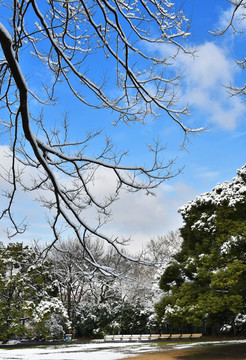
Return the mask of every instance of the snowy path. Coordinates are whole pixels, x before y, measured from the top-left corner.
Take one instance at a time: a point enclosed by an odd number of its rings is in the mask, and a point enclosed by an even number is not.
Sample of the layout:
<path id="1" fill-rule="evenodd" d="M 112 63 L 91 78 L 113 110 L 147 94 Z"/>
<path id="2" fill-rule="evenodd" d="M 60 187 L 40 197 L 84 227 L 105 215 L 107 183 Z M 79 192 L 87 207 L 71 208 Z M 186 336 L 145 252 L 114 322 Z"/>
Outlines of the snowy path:
<path id="1" fill-rule="evenodd" d="M 74 345 L 42 347 L 36 348 L 14 349 L 0 349 L 0 359 L 3 360 L 70 360 L 116 360 L 124 358 L 128 356 L 130 357 L 145 352 L 153 352 L 158 351 L 158 346 L 155 344 L 146 343 L 146 344 L 115 343 L 89 343 L 91 344 Z"/>
<path id="2" fill-rule="evenodd" d="M 95 343 L 75 345 L 57 346 L 15 349 L 0 349 L 0 359 L 3 360 L 116 360 L 135 356 L 142 353 L 163 351 L 171 349 L 180 349 L 189 348 L 194 346 L 205 345 L 209 344 L 210 345 L 229 344 L 246 342 L 246 340 L 240 340 L 236 341 L 223 341 L 203 342 L 171 344 L 166 347 L 161 346 L 156 343 Z"/>

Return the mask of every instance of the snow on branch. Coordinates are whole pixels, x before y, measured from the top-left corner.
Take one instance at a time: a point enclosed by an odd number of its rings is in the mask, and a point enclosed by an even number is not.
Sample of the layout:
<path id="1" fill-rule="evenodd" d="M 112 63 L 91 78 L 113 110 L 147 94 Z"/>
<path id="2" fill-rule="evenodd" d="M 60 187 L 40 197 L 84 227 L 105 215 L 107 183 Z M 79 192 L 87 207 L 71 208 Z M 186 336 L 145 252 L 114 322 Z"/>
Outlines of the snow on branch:
<path id="1" fill-rule="evenodd" d="M 61 238 L 62 228 L 69 228 L 85 250 L 87 261 L 95 267 L 101 267 L 86 244 L 89 238 L 101 239 L 110 245 L 124 257 L 120 247 L 125 241 L 104 234 L 101 229 L 111 216 L 111 205 L 119 198 L 121 190 L 134 191 L 144 190 L 148 195 L 162 182 L 178 174 L 180 170 L 173 170 L 174 160 L 164 162 L 162 153 L 165 149 L 158 139 L 147 147 L 154 158 L 150 167 L 124 165 L 127 152 L 118 152 L 109 138 L 105 138 L 105 147 L 94 157 L 87 150 L 90 143 L 101 135 L 101 131 L 95 130 L 76 141 L 70 140 L 67 118 L 55 128 L 47 127 L 47 120 L 42 110 L 38 117 L 31 107 L 34 101 L 42 106 L 55 105 L 60 99 L 56 97 L 61 84 L 78 100 L 84 105 L 98 109 L 110 109 L 115 125 L 120 121 L 129 124 L 162 115 L 175 122 L 183 130 L 185 137 L 203 130 L 202 128 L 194 129 L 185 123 L 189 111 L 187 107 L 178 107 L 176 103 L 180 85 L 180 77 L 172 66 L 176 55 L 161 57 L 153 46 L 174 46 L 177 52 L 191 53 L 184 47 L 184 39 L 188 36 L 189 22 L 181 10 L 175 11 L 175 5 L 166 0 L 141 1 L 105 0 L 100 1 L 76 0 L 59 1 L 48 0 L 41 3 L 34 0 L 24 1 L 15 0 L 1 5 L 12 20 L 8 26 L 0 22 L 0 41 L 3 57 L 0 61 L 0 69 L 1 109 L 8 113 L 9 120 L 2 123 L 10 135 L 10 145 L 12 152 L 12 165 L 5 178 L 12 184 L 12 191 L 8 193 L 9 204 L 2 212 L 1 217 L 8 215 L 15 230 L 14 234 L 25 231 L 26 225 L 18 226 L 13 215 L 17 185 L 27 192 L 34 192 L 36 197 L 47 210 L 50 216 L 48 222 L 53 231 L 53 241 L 51 247 Z M 32 88 L 23 74 L 22 66 L 24 55 L 29 56 L 30 51 L 50 75 L 50 83 Z M 102 198 L 96 194 L 94 183 L 99 172 L 110 171 L 114 188 Z M 93 224 L 85 213 L 89 208 L 97 217 L 97 224 Z M 95 64 L 101 61 L 102 67 L 110 68 L 110 73 L 107 77 Z M 30 175 L 28 182 L 22 175 L 26 168 Z"/>
<path id="2" fill-rule="evenodd" d="M 225 12 L 222 26 L 218 28 L 218 29 L 214 31 L 210 31 L 210 33 L 217 36 L 221 36 L 227 34 L 231 29 L 233 35 L 244 34 L 245 30 L 246 18 L 246 0 L 227 0 L 231 5 L 229 9 Z M 244 101 L 246 94 L 246 87 L 245 83 L 240 86 L 236 86 L 232 84 L 228 84 L 230 85 L 226 86 L 228 94 L 231 96 L 241 96 Z M 241 59 L 235 59 L 235 64 L 245 71 L 246 63 L 246 58 L 244 57 Z"/>

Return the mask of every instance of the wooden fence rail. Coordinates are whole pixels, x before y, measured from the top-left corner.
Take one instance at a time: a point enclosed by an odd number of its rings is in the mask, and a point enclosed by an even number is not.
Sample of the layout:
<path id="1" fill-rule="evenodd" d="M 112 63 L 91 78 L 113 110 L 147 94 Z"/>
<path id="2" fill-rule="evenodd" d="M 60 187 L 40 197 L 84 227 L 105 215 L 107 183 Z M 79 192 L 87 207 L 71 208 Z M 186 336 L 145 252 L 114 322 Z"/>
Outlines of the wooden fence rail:
<path id="1" fill-rule="evenodd" d="M 143 334 L 123 335 L 107 335 L 104 337 L 104 341 L 150 341 L 163 340 L 188 339 L 195 339 L 202 338 L 202 333 L 196 333 L 192 334 Z"/>

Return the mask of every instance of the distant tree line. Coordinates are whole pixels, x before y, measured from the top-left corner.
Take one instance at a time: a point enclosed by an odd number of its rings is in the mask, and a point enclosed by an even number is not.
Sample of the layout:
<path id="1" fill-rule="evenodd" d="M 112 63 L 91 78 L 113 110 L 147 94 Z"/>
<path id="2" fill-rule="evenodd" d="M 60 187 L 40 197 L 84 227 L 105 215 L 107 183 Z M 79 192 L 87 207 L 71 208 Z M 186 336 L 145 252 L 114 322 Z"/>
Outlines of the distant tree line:
<path id="1" fill-rule="evenodd" d="M 58 245 L 47 253 L 37 244 L 30 246 L 25 246 L 21 243 L 11 243 L 5 246 L 0 242 L 0 340 L 5 342 L 12 338 L 47 339 L 64 339 L 66 333 L 72 332 L 74 337 L 79 338 L 101 337 L 105 334 L 111 333 L 115 334 L 140 333 L 158 331 L 158 324 L 156 320 L 153 305 L 160 297 L 161 292 L 158 286 L 159 277 L 163 270 L 163 266 L 181 243 L 179 233 L 171 233 L 167 235 L 150 241 L 142 252 L 141 256 L 148 265 L 141 265 L 128 260 L 110 249 L 105 249 L 100 240 L 96 243 L 88 241 L 87 247 L 93 251 L 94 255 L 106 269 L 114 269 L 112 276 L 107 276 L 85 260 L 77 240 L 71 239 Z"/>

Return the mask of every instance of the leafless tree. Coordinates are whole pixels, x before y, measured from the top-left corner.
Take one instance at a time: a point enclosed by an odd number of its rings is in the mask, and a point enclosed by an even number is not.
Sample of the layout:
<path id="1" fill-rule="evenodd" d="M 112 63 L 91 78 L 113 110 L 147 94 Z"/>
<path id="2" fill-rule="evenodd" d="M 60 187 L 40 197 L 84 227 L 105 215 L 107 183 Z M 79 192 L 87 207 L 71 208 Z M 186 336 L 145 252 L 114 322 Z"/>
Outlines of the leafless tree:
<path id="1" fill-rule="evenodd" d="M 230 31 L 232 31 L 233 35 L 240 34 L 244 33 L 246 18 L 246 0 L 227 0 L 231 5 L 231 12 L 230 17 L 227 24 L 224 28 L 219 28 L 215 31 L 210 32 L 215 35 L 220 36 L 224 35 Z M 228 92 L 231 96 L 242 96 L 244 101 L 246 94 L 246 83 L 241 86 L 235 86 L 232 84 L 229 86 L 227 86 Z M 246 56 L 241 59 L 236 59 L 236 64 L 244 71 L 246 67 Z"/>
<path id="2" fill-rule="evenodd" d="M 69 320 L 71 320 L 71 316 L 72 308 L 79 304 L 84 298 L 89 298 L 91 293 L 91 288 L 96 270 L 93 266 L 88 267 L 88 263 L 84 259 L 79 242 L 69 239 L 65 242 L 59 243 L 59 249 L 52 248 L 47 257 L 51 260 L 53 267 L 53 272 L 57 281 L 59 296 L 65 305 L 66 304 Z M 94 257 L 97 258 L 98 263 L 101 263 L 99 259 L 102 258 L 103 253 L 102 246 L 99 242 L 88 245 L 88 247 L 93 253 Z"/>
<path id="3" fill-rule="evenodd" d="M 180 171 L 172 171 L 173 160 L 164 163 L 162 153 L 164 149 L 159 140 L 147 146 L 153 155 L 153 162 L 149 169 L 139 166 L 133 167 L 125 164 L 125 152 L 118 152 L 108 137 L 102 150 L 92 157 L 87 144 L 98 138 L 102 131 L 96 131 L 85 134 L 79 140 L 70 138 L 67 116 L 51 130 L 49 114 L 42 110 L 37 116 L 33 108 L 34 101 L 43 108 L 60 103 L 64 100 L 57 98 L 61 86 L 81 102 L 82 112 L 85 105 L 91 108 L 108 110 L 115 126 L 119 122 L 127 123 L 142 122 L 147 118 L 160 115 L 176 123 L 183 131 L 185 137 L 203 129 L 193 129 L 186 125 L 188 108 L 178 107 L 176 103 L 180 85 L 180 76 L 174 72 L 172 65 L 178 52 L 190 53 L 184 46 L 184 39 L 188 36 L 189 23 L 182 10 L 177 10 L 176 5 L 168 0 L 135 1 L 111 0 L 46 0 L 39 2 L 32 0 L 1 0 L 0 44 L 2 49 L 0 64 L 1 111 L 4 116 L 1 121 L 1 132 L 9 133 L 9 143 L 12 151 L 11 170 L 6 174 L 1 173 L 13 188 L 4 195 L 9 199 L 8 204 L 1 214 L 1 218 L 8 216 L 12 223 L 13 228 L 9 236 L 24 232 L 27 224 L 18 225 L 15 219 L 13 206 L 18 186 L 27 192 L 36 192 L 36 197 L 49 212 L 49 223 L 53 231 L 53 242 L 50 246 L 54 245 L 61 236 L 61 223 L 66 225 L 84 248 L 86 260 L 98 268 L 99 265 L 87 244 L 87 239 L 100 238 L 121 253 L 120 246 L 124 240 L 107 236 L 101 231 L 101 227 L 107 220 L 110 215 L 110 205 L 118 198 L 121 189 L 132 191 L 145 190 L 148 194 L 162 182 L 176 175 Z M 93 192 L 93 180 L 100 169 L 111 171 L 115 179 L 115 187 L 110 195 L 106 194 L 103 200 L 97 198 Z M 50 71 L 50 84 L 32 85 L 32 76 L 28 81 L 23 72 L 23 62 L 31 62 L 40 61 L 40 71 Z M 91 209 L 99 215 L 97 225 L 91 223 L 89 218 L 84 215 L 86 209 Z M 156 48 L 165 45 L 168 51 L 166 57 L 158 57 Z M 101 77 L 93 74 L 95 70 L 95 61 L 102 66 Z M 29 169 L 30 178 L 28 182 L 22 179 L 23 168 Z M 110 71 L 108 78 L 104 76 L 104 64 Z M 83 132 L 83 126 L 79 119 L 71 120 L 78 122 L 78 128 Z"/>
<path id="4" fill-rule="evenodd" d="M 165 235 L 161 236 L 156 237 L 158 238 L 153 238 L 146 244 L 145 251 L 146 255 L 149 259 L 151 261 L 159 266 L 159 265 L 162 267 L 166 266 L 168 262 L 169 262 L 171 257 L 181 249 L 182 241 L 179 230 L 175 230 L 177 231 L 171 231 Z"/>
<path id="5" fill-rule="evenodd" d="M 109 249 L 103 248 L 103 243 L 99 241 L 95 242 L 91 242 L 87 245 L 100 265 L 100 271 L 92 265 L 85 261 L 83 252 L 78 240 L 69 239 L 65 242 L 61 242 L 49 251 L 48 256 L 53 265 L 53 272 L 56 279 L 60 299 L 66 304 L 69 320 L 71 320 L 72 311 L 81 305 L 92 304 L 96 305 L 117 299 L 122 299 L 122 302 L 135 292 L 140 296 L 139 288 L 138 284 L 140 276 L 140 269 L 146 270 L 146 266 L 137 264 L 134 262 L 127 260 L 127 255 L 123 256 L 119 255 L 114 249 L 110 248 Z M 111 276 L 105 276 L 102 273 L 103 264 L 112 270 L 115 275 L 117 272 L 117 277 Z M 43 250 L 39 248 L 39 255 Z M 143 270 L 141 281 L 143 283 Z"/>

